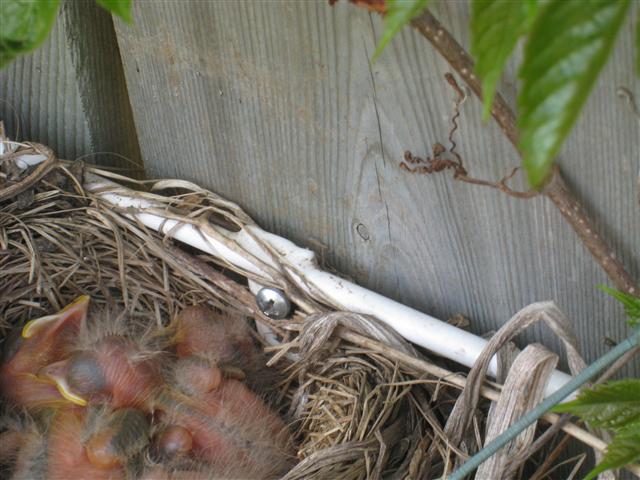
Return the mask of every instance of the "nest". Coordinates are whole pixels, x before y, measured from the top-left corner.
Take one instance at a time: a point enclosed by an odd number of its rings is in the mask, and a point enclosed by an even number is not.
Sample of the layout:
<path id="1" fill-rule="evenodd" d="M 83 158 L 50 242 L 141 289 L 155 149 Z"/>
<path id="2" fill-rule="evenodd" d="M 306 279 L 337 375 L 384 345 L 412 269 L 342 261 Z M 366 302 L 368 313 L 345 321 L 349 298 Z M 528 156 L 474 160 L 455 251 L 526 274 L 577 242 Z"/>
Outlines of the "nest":
<path id="1" fill-rule="evenodd" d="M 12 327 L 61 309 L 80 295 L 89 295 L 93 304 L 122 309 L 137 321 L 165 325 L 186 306 L 205 304 L 230 315 L 243 316 L 268 329 L 277 340 L 277 345 L 263 345 L 270 358 L 269 365 L 281 372 L 283 380 L 272 393 L 279 412 L 296 434 L 297 464 L 286 474 L 285 479 L 439 478 L 482 447 L 486 439 L 501 429 L 496 420 L 487 420 L 490 402 L 481 400 L 481 394 L 495 399 L 492 409 L 503 408 L 496 417 L 509 420 L 541 396 L 545 377 L 558 359 L 539 345 L 526 349 L 528 361 L 513 361 L 514 379 L 525 370 L 536 379 L 519 391 L 514 381 L 503 389 L 511 395 L 499 397 L 499 387 L 485 384 L 482 364 L 469 379 L 448 370 L 445 362 L 429 357 L 373 318 L 339 310 L 320 296 L 303 292 L 285 275 L 279 275 L 273 285 L 284 291 L 294 303 L 294 313 L 286 320 L 271 320 L 261 313 L 248 286 L 252 273 L 239 270 L 215 257 L 191 250 L 151 230 L 82 187 L 86 175 L 95 172 L 138 187 L 142 196 L 159 201 L 172 216 L 205 228 L 208 223 L 222 224 L 233 230 L 253 221 L 237 206 L 208 191 L 182 181 L 141 183 L 76 163 L 60 161 L 41 145 L 19 144 L 18 150 L 48 155 L 46 163 L 23 170 L 14 168 L 10 154 L 0 158 L 0 334 L 3 339 Z M 476 478 L 553 478 L 559 427 L 541 428 L 531 427 Z M 563 335 L 576 367 L 580 368 L 579 356 L 560 312 L 551 304 L 530 306 L 493 343 L 484 360 L 484 369 L 489 358 L 523 327 L 539 319 L 548 320 Z M 584 454 L 572 460 L 572 467 L 584 462 Z"/>

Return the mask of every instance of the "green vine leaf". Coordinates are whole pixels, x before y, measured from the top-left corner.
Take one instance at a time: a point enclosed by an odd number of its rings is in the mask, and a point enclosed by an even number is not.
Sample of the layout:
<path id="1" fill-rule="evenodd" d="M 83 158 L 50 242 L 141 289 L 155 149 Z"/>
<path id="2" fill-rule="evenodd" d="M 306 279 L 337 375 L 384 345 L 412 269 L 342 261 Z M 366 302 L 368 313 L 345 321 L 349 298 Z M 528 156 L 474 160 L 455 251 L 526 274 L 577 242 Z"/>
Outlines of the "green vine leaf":
<path id="1" fill-rule="evenodd" d="M 0 69 L 19 55 L 32 51 L 45 40 L 55 21 L 60 4 L 59 0 L 0 0 L 0 14 L 2 28 L 0 28 Z"/>
<path id="2" fill-rule="evenodd" d="M 637 463 L 640 459 L 640 422 L 636 422 L 623 429 L 618 432 L 608 447 L 602 460 L 584 479 L 589 480 L 594 478 L 599 474 L 606 470 L 619 468 L 632 463 Z"/>
<path id="3" fill-rule="evenodd" d="M 475 69 L 482 82 L 483 104 L 483 117 L 486 121 L 489 117 L 497 84 L 504 69 L 506 63 L 513 51 L 519 38 L 527 33 L 531 26 L 537 12 L 537 0 L 472 0 L 471 9 L 471 52 L 476 61 Z"/>
<path id="4" fill-rule="evenodd" d="M 612 429 L 616 433 L 612 442 L 608 447 L 602 460 L 587 476 L 585 480 L 593 478 L 605 470 L 617 468 L 640 460 L 640 380 L 634 379 L 628 379 L 595 386 L 590 389 L 583 389 L 576 400 L 554 406 L 553 411 L 563 413 L 569 413 L 576 415 L 589 422 L 592 426 Z"/>
<path id="5" fill-rule="evenodd" d="M 384 26 L 383 34 L 379 42 L 372 58 L 372 63 L 376 60 L 393 37 L 409 22 L 424 11 L 427 7 L 430 0 L 386 0 L 386 11 L 383 22 Z"/>
<path id="6" fill-rule="evenodd" d="M 630 4 L 630 0 L 548 0 L 537 16 L 526 44 L 523 63 L 520 70 L 522 86 L 518 99 L 520 140 L 519 145 L 523 155 L 523 162 L 530 184 L 536 188 L 541 187 L 549 174 L 554 158 L 573 125 L 609 55 Z"/>
<path id="7" fill-rule="evenodd" d="M 110 12 L 120 17 L 124 21 L 129 24 L 133 23 L 132 22 L 132 16 L 131 12 L 132 4 L 132 0 L 96 0 L 98 4 Z"/>
<path id="8" fill-rule="evenodd" d="M 617 290 L 600 285 L 599 288 L 613 297 L 623 304 L 625 312 L 628 317 L 628 322 L 629 326 L 634 327 L 640 325 L 640 298 Z"/>
<path id="9" fill-rule="evenodd" d="M 553 410 L 559 412 L 571 413 L 580 417 L 596 427 L 609 428 L 615 430 L 622 428 L 631 423 L 640 422 L 640 380 L 627 379 L 594 386 L 590 389 L 583 389 L 576 400 L 558 405 Z"/>

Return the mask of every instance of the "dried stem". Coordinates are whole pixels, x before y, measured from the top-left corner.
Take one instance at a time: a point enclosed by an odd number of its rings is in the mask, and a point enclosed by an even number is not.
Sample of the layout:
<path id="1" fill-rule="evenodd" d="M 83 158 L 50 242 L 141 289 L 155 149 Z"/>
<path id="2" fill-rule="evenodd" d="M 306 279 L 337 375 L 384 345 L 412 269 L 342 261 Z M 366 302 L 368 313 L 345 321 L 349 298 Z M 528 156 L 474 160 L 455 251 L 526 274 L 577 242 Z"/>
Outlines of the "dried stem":
<path id="1" fill-rule="evenodd" d="M 544 188 L 543 193 L 553 202 L 565 219 L 573 228 L 592 255 L 599 263 L 618 290 L 635 295 L 640 293 L 633 279 L 605 241 L 596 231 L 582 205 L 571 193 L 557 167 L 554 167 L 555 172 Z"/>
<path id="2" fill-rule="evenodd" d="M 640 292 L 633 279 L 616 257 L 613 251 L 596 231 L 591 220 L 580 203 L 571 192 L 562 177 L 560 170 L 555 167 L 548 182 L 542 191 L 556 206 L 606 273 L 617 289 L 636 295 Z M 451 65 L 478 98 L 482 98 L 480 81 L 474 73 L 474 63 L 470 56 L 448 31 L 429 11 L 425 10 L 423 14 L 412 21 L 412 26 L 416 28 Z M 518 135 L 515 115 L 507 103 L 500 95 L 496 94 L 491 111 L 492 115 L 507 138 L 518 149 Z M 481 181 L 472 183 L 485 184 Z"/>
<path id="3" fill-rule="evenodd" d="M 615 362 L 602 374 L 598 378 L 595 383 L 603 383 L 607 381 L 612 377 L 623 367 L 630 362 L 632 358 L 640 352 L 640 345 L 635 347 L 627 352 Z"/>
<path id="4" fill-rule="evenodd" d="M 451 120 L 452 126 L 449 132 L 448 138 L 450 145 L 448 152 L 451 158 L 444 158 L 440 156 L 445 152 L 445 148 L 440 144 L 436 144 L 433 149 L 433 157 L 421 158 L 415 156 L 407 150 L 404 155 L 404 161 L 400 163 L 400 167 L 411 173 L 424 174 L 429 174 L 449 169 L 453 170 L 455 179 L 463 182 L 497 189 L 510 196 L 517 198 L 531 198 L 541 194 L 537 190 L 519 191 L 510 188 L 507 183 L 518 171 L 519 167 L 514 168 L 511 173 L 507 175 L 497 182 L 480 179 L 469 176 L 461 156 L 456 150 L 457 144 L 454 138 L 458 125 L 457 121 L 460 114 L 460 105 L 466 100 L 466 94 L 460 87 L 452 74 L 447 71 L 445 78 L 450 86 L 455 90 L 457 98 L 454 103 L 454 113 Z"/>
<path id="5" fill-rule="evenodd" d="M 386 358 L 406 365 L 439 378 L 444 382 L 464 388 L 467 380 L 464 376 L 454 373 L 430 363 L 399 351 L 390 346 L 341 327 L 334 332 L 339 337 L 358 346 L 383 353 Z M 566 416 L 547 412 L 541 418 L 552 425 L 560 424 L 559 428 L 569 435 L 579 440 L 583 443 L 601 452 L 605 451 L 608 445 L 601 439 L 587 431 L 568 421 Z M 486 398 L 495 401 L 499 398 L 500 393 L 494 389 L 483 385 L 480 389 L 480 394 Z M 630 464 L 623 468 L 636 475 L 640 475 L 640 465 Z"/>
<path id="6" fill-rule="evenodd" d="M 12 198 L 27 190 L 35 185 L 54 168 L 57 160 L 51 149 L 40 144 L 34 143 L 27 143 L 31 151 L 28 152 L 22 151 L 21 155 L 25 153 L 40 154 L 46 156 L 46 160 L 40 164 L 24 178 L 17 182 L 0 189 L 0 201 L 5 199 Z M 8 160 L 13 157 L 14 153 L 7 153 L 3 155 L 4 160 Z M 0 138 L 2 138 L 2 132 L 0 132 Z"/>
<path id="7" fill-rule="evenodd" d="M 551 440 L 571 418 L 571 414 L 562 414 L 559 419 L 558 422 L 554 424 L 533 442 L 528 449 L 513 460 L 510 469 L 511 475 L 535 452 L 546 446 Z M 599 384 L 606 382 L 631 360 L 634 356 L 640 352 L 640 345 L 627 352 L 615 362 L 602 374 L 597 379 L 594 383 Z M 570 436 L 565 434 L 555 449 L 548 455 L 536 474 L 534 478 L 540 478 L 538 474 L 542 475 L 568 443 Z M 581 419 L 575 424 L 580 428 L 584 422 Z"/>
<path id="8" fill-rule="evenodd" d="M 464 388 L 467 380 L 464 376 L 398 351 L 387 345 L 340 327 L 336 332 L 339 337 L 356 345 L 383 353 L 386 358 L 399 362 L 423 372 L 428 373 L 440 379 L 444 382 Z M 597 437 L 569 422 L 561 426 L 565 432 L 589 446 L 603 452 L 607 447 L 606 443 Z M 487 386 L 480 386 L 480 394 L 491 401 L 497 401 L 501 393 Z M 561 417 L 553 413 L 547 413 L 540 418 L 553 425 L 558 422 Z"/>
<path id="9" fill-rule="evenodd" d="M 557 445 L 549 454 L 545 456 L 545 460 L 543 462 L 531 478 L 530 480 L 540 480 L 546 476 L 548 471 L 552 466 L 555 461 L 560 455 L 564 449 L 568 444 L 571 437 L 567 436 L 564 436 Z M 551 427 L 552 429 L 555 425 Z"/>

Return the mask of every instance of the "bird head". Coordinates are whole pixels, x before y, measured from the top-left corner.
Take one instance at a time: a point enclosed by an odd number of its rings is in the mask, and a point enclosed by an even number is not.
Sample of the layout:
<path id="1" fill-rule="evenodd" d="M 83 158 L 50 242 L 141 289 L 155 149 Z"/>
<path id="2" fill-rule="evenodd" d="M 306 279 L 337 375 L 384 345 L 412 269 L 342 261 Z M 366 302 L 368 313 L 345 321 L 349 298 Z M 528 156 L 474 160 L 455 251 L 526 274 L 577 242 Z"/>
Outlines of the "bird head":
<path id="1" fill-rule="evenodd" d="M 135 341 L 126 337 L 113 335 L 102 338 L 87 348 L 75 351 L 66 359 L 50 364 L 40 370 L 39 377 L 53 383 L 64 398 L 77 405 L 83 406 L 89 403 L 108 404 L 113 408 L 132 407 L 145 408 L 154 392 L 163 382 L 155 362 L 143 355 Z"/>
<path id="2" fill-rule="evenodd" d="M 34 319 L 26 323 L 22 328 L 14 330 L 7 338 L 4 345 L 0 370 L 0 393 L 8 400 L 15 405 L 29 408 L 48 404 L 62 400 L 56 389 L 37 375 L 40 369 L 51 363 L 66 357 L 73 347 L 73 342 L 86 318 L 90 300 L 88 296 L 82 296 L 57 313 Z"/>

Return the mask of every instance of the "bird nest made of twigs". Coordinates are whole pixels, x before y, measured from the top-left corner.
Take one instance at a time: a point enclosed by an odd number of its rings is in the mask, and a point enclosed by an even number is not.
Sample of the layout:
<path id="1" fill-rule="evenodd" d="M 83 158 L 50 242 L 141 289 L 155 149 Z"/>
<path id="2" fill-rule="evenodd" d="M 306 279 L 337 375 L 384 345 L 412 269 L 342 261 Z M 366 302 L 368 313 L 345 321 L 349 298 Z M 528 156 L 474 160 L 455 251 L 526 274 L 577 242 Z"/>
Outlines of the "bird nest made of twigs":
<path id="1" fill-rule="evenodd" d="M 43 146 L 24 143 L 0 158 L 0 327 L 5 349 L 10 331 L 21 328 L 31 319 L 53 314 L 83 295 L 89 296 L 92 307 L 120 312 L 137 325 L 160 330 L 167 328 L 180 312 L 191 306 L 204 305 L 224 316 L 249 320 L 263 334 L 253 331 L 254 342 L 266 352 L 265 360 L 280 380 L 259 393 L 291 430 L 294 445 L 289 466 L 280 476 L 288 479 L 437 478 L 450 471 L 500 429 L 500 422 L 516 416 L 542 396 L 545 375 L 555 366 L 556 356 L 539 346 L 526 347 L 528 361 L 516 359 L 511 367 L 516 379 L 524 370 L 532 382 L 513 380 L 502 388 L 511 396 L 500 395 L 499 386 L 483 383 L 483 369 L 468 379 L 445 368 L 447 364 L 429 358 L 375 318 L 339 310 L 299 289 L 283 274 L 273 284 L 294 302 L 290 317 L 274 321 L 261 312 L 247 283 L 253 277 L 214 256 L 198 252 L 146 227 L 126 209 L 116 209 L 97 194 L 84 188 L 88 175 L 108 175 L 122 183 L 137 185 L 141 196 L 155 200 L 174 218 L 200 225 L 210 222 L 233 228 L 252 222 L 236 205 L 190 183 L 178 181 L 137 182 L 77 163 L 56 160 Z M 545 433 L 534 427 L 527 430 L 475 478 L 553 478 L 554 458 L 534 443 Z M 516 323 L 526 324 L 541 318 L 558 326 L 561 315 L 552 304 L 531 306 Z M 18 168 L 12 160 L 18 152 L 47 155 L 45 163 Z M 7 472 L 12 473 L 11 456 L 0 447 L 0 461 Z M 517 332 L 515 327 L 492 345 L 495 352 Z M 492 409 L 500 411 L 487 421 L 489 402 L 480 401 L 481 395 L 494 401 Z M 6 404 L 3 411 L 5 419 L 16 415 L 15 409 Z M 276 342 L 264 342 L 265 328 Z M 569 334 L 567 346 L 574 348 Z M 519 391 L 516 383 L 527 383 Z"/>

